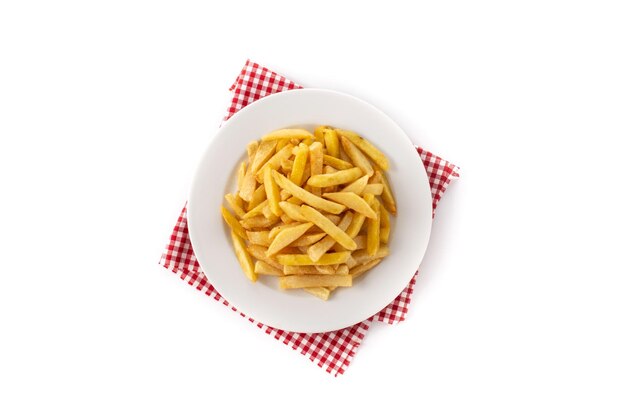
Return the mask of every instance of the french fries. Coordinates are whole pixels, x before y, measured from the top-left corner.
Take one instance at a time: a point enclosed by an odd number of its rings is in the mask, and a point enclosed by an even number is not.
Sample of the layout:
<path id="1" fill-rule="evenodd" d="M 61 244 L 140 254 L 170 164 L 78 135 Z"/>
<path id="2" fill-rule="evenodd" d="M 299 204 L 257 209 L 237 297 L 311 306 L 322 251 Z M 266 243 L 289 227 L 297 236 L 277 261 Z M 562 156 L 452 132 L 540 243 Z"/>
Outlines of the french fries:
<path id="1" fill-rule="evenodd" d="M 326 129 L 324 132 L 324 140 L 328 154 L 332 157 L 338 158 L 339 154 L 339 139 L 336 131 L 332 129 Z"/>
<path id="2" fill-rule="evenodd" d="M 272 173 L 274 170 L 268 167 L 265 171 L 264 180 L 264 184 L 266 192 L 267 199 L 271 211 L 274 215 L 278 216 L 282 215 L 282 210 L 279 205 L 280 199 L 280 191 L 278 186 L 274 180 Z"/>
<path id="3" fill-rule="evenodd" d="M 361 275 L 375 266 L 379 264 L 382 260 L 382 258 L 378 258 L 368 262 L 364 264 L 358 265 L 351 269 L 350 272 L 353 278 L 355 278 Z"/>
<path id="4" fill-rule="evenodd" d="M 367 251 L 370 256 L 375 255 L 379 248 L 380 242 L 380 204 L 377 199 L 373 199 L 372 207 L 375 211 L 375 214 L 374 218 L 368 218 L 367 223 Z"/>
<path id="5" fill-rule="evenodd" d="M 307 288 L 303 288 L 303 290 L 325 301 L 327 301 L 330 295 L 331 291 L 329 288 L 325 287 L 309 287 Z"/>
<path id="6" fill-rule="evenodd" d="M 389 167 L 389 163 L 385 155 L 381 152 L 368 141 L 362 138 L 354 132 L 350 131 L 337 129 L 336 132 L 340 135 L 348 139 L 364 153 L 372 159 L 378 166 L 384 170 L 387 170 Z"/>
<path id="7" fill-rule="evenodd" d="M 225 221 L 232 231 L 240 237 L 246 240 L 247 236 L 245 230 L 239 222 L 226 208 L 222 206 L 221 209 L 221 214 Z"/>
<path id="8" fill-rule="evenodd" d="M 371 176 L 374 172 L 372 165 L 362 152 L 351 142 L 343 136 L 341 138 L 341 144 L 343 148 L 349 157 L 352 161 L 354 165 L 362 169 L 366 175 Z"/>
<path id="9" fill-rule="evenodd" d="M 254 272 L 258 274 L 278 276 L 283 276 L 283 273 L 281 269 L 273 267 L 273 266 L 266 263 L 262 261 L 257 261 L 255 264 L 254 268 Z"/>
<path id="10" fill-rule="evenodd" d="M 229 228 L 236 257 L 246 277 L 254 282 L 259 275 L 277 277 L 280 288 L 285 290 L 300 289 L 323 300 L 328 300 L 336 288 L 353 286 L 353 280 L 379 264 L 388 255 L 391 230 L 390 214 L 396 215 L 397 205 L 384 171 L 389 169 L 389 159 L 369 141 L 353 131 L 322 125 L 315 128 L 314 132 L 298 128 L 280 129 L 266 134 L 259 140 L 250 142 L 246 147 L 247 158 L 239 163 L 236 172 L 237 190 L 224 196 L 230 210 L 221 206 L 221 214 Z"/>
<path id="11" fill-rule="evenodd" d="M 320 240 L 326 236 L 326 233 L 314 233 L 316 234 L 311 234 L 305 235 L 299 238 L 290 244 L 290 246 L 303 247 L 308 247 L 312 245 Z"/>
<path id="12" fill-rule="evenodd" d="M 353 181 L 362 176 L 362 172 L 360 168 L 356 167 L 345 170 L 341 170 L 333 173 L 325 174 L 319 174 L 313 175 L 308 179 L 307 184 L 316 187 L 328 187 L 343 184 L 349 183 Z"/>
<path id="13" fill-rule="evenodd" d="M 388 243 L 390 232 L 391 227 L 389 214 L 385 207 L 381 203 L 380 208 L 380 241 L 385 244 Z"/>
<path id="14" fill-rule="evenodd" d="M 246 233 L 248 241 L 252 244 L 268 247 L 271 243 L 269 236 L 269 231 L 265 230 L 259 231 L 251 231 L 247 230 Z M 358 243 L 357 246 L 358 248 Z"/>
<path id="15" fill-rule="evenodd" d="M 334 193 L 327 193 L 323 194 L 324 197 L 336 202 L 340 203 L 353 210 L 364 215 L 369 218 L 373 218 L 377 215 L 374 211 L 365 200 L 356 194 L 352 192 L 336 192 Z"/>
<path id="16" fill-rule="evenodd" d="M 318 260 L 314 261 L 306 254 L 285 254 L 277 255 L 276 258 L 281 265 L 332 265 L 344 263 L 349 256 L 351 252 L 347 251 L 340 252 L 328 253 L 321 256 Z"/>
<path id="17" fill-rule="evenodd" d="M 304 172 L 309 152 L 309 147 L 303 144 L 301 144 L 296 150 L 295 157 L 293 161 L 291 170 L 290 175 L 290 180 L 295 184 L 299 186 L 303 183 Z"/>
<path id="18" fill-rule="evenodd" d="M 352 275 L 290 275 L 288 276 L 280 277 L 279 282 L 282 289 L 304 288 L 311 287 L 325 287 L 329 286 L 340 287 L 350 287 L 352 284 Z"/>
<path id="19" fill-rule="evenodd" d="M 334 240 L 332 236 L 327 236 L 318 242 L 310 246 L 307 250 L 307 254 L 314 260 L 318 259 L 336 244 L 337 245 L 342 246 Z M 353 216 L 351 212 L 349 212 L 344 215 L 344 218 L 336 225 L 342 230 L 347 230 L 348 226 L 351 224 Z"/>
<path id="20" fill-rule="evenodd" d="M 343 231 L 318 211 L 309 206 L 303 205 L 301 208 L 302 215 L 308 220 L 316 225 L 334 239 L 346 249 L 348 250 L 352 250 L 356 249 L 356 243 Z"/>
<path id="21" fill-rule="evenodd" d="M 237 197 L 232 194 L 226 194 L 225 196 L 225 200 L 227 201 L 231 208 L 239 218 L 243 218 L 244 217 L 246 213 L 242 206 L 240 202 L 241 201 L 239 197 L 237 195 Z"/>
<path id="22" fill-rule="evenodd" d="M 395 216 L 397 214 L 397 210 L 396 206 L 395 199 L 391 190 L 389 183 L 383 173 L 377 171 L 379 175 L 383 185 L 383 190 L 381 196 L 383 204 L 388 211 Z"/>
<path id="23" fill-rule="evenodd" d="M 323 145 L 319 142 L 315 142 L 309 147 L 310 167 L 310 176 L 312 177 L 317 176 L 323 173 Z M 312 193 L 316 195 L 320 195 L 321 193 L 319 186 L 314 186 L 310 184 L 312 188 Z"/>
<path id="24" fill-rule="evenodd" d="M 253 282 L 257 281 L 257 277 L 252 260 L 252 259 L 245 246 L 244 239 L 242 238 L 231 229 L 231 238 L 235 249 L 235 253 L 239 263 L 243 270 L 245 275 Z"/>
<path id="25" fill-rule="evenodd" d="M 359 195 L 362 195 L 365 188 L 368 184 L 369 177 L 367 176 L 363 176 L 345 187 L 340 191 L 345 192 L 353 192 Z"/>
<path id="26" fill-rule="evenodd" d="M 315 136 L 305 129 L 281 129 L 269 133 L 265 135 L 261 138 L 261 141 L 273 141 L 281 139 L 305 139 L 314 137 Z"/>
<path id="27" fill-rule="evenodd" d="M 323 156 L 323 162 L 326 166 L 330 166 L 336 169 L 340 170 L 344 170 L 352 168 L 353 166 L 351 163 L 345 160 L 325 154 Z"/>
<path id="28" fill-rule="evenodd" d="M 270 245 L 265 255 L 269 257 L 277 253 L 282 249 L 286 247 L 293 242 L 302 236 L 313 224 L 311 223 L 305 223 L 297 226 L 289 227 L 283 230 L 276 235 Z"/>
<path id="29" fill-rule="evenodd" d="M 279 186 L 289 192 L 295 197 L 301 200 L 301 201 L 321 210 L 334 214 L 339 214 L 344 210 L 345 206 L 324 199 L 309 192 L 298 186 L 276 171 L 273 171 L 274 178 Z"/>

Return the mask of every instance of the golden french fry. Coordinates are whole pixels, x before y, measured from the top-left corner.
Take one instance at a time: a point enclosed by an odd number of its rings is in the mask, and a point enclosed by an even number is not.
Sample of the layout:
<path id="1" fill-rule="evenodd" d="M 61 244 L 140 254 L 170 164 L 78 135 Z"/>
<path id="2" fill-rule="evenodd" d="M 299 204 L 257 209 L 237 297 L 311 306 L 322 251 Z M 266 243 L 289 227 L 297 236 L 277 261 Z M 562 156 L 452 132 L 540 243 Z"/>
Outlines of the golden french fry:
<path id="1" fill-rule="evenodd" d="M 231 208 L 239 218 L 243 218 L 243 217 L 246 213 L 241 206 L 238 199 L 232 194 L 225 194 L 225 199 L 228 203 Z"/>
<path id="2" fill-rule="evenodd" d="M 325 154 L 323 156 L 323 163 L 328 166 L 330 166 L 336 169 L 340 170 L 344 170 L 352 168 L 353 166 L 350 162 L 342 159 Z"/>
<path id="3" fill-rule="evenodd" d="M 317 126 L 314 130 L 314 138 L 315 136 L 316 141 L 323 143 L 324 141 L 324 131 L 327 129 L 329 129 L 329 126 L 319 125 L 321 126 Z"/>
<path id="4" fill-rule="evenodd" d="M 380 213 L 381 217 L 380 230 L 380 242 L 387 244 L 389 239 L 390 233 L 390 219 L 389 214 L 384 205 L 380 205 Z"/>
<path id="5" fill-rule="evenodd" d="M 246 162 L 241 162 L 238 169 L 237 174 L 237 191 L 241 190 L 245 176 L 246 170 Z"/>
<path id="6" fill-rule="evenodd" d="M 265 135 L 261 138 L 261 141 L 273 141 L 281 139 L 305 139 L 315 137 L 311 133 L 304 129 L 280 129 L 269 133 Z"/>
<path id="7" fill-rule="evenodd" d="M 221 206 L 221 212 L 222 216 L 227 224 L 231 230 L 239 236 L 244 239 L 247 237 L 244 229 L 234 215 L 223 206 Z"/>
<path id="8" fill-rule="evenodd" d="M 243 200 L 248 202 L 251 200 L 257 185 L 256 176 L 251 171 L 249 167 L 242 181 L 241 186 L 239 190 L 239 195 Z"/>
<path id="9" fill-rule="evenodd" d="M 300 144 L 295 150 L 295 156 L 290 174 L 290 178 L 293 183 L 299 186 L 303 184 L 303 178 L 307 160 L 308 160 L 309 151 L 309 147 L 304 144 Z"/>
<path id="10" fill-rule="evenodd" d="M 251 259 L 250 255 L 247 251 L 244 243 L 244 239 L 232 230 L 231 231 L 231 237 L 235 251 L 236 256 L 245 275 L 253 282 L 257 281 L 257 276 L 254 270 L 254 266 Z"/>
<path id="11" fill-rule="evenodd" d="M 258 146 L 254 155 L 254 159 L 248 165 L 248 169 L 244 178 L 239 194 L 242 199 L 249 202 L 256 188 L 257 181 L 256 174 L 258 170 L 271 156 L 274 151 L 276 145 L 276 141 L 270 141 L 268 142 L 263 142 Z"/>
<path id="12" fill-rule="evenodd" d="M 280 217 L 281 221 L 286 224 L 290 224 L 294 222 L 294 220 L 290 218 L 290 217 L 283 213 Z"/>
<path id="13" fill-rule="evenodd" d="M 346 233 L 318 211 L 309 206 L 303 205 L 301 208 L 301 214 L 310 221 L 319 227 L 347 250 L 354 250 L 356 247 L 356 243 Z"/>
<path id="14" fill-rule="evenodd" d="M 305 223 L 297 226 L 290 227 L 286 228 L 278 233 L 273 240 L 267 251 L 266 255 L 271 256 L 277 253 L 282 249 L 286 247 L 291 243 L 301 237 L 313 224 L 311 223 Z"/>
<path id="15" fill-rule="evenodd" d="M 372 208 L 376 211 L 376 215 L 373 219 L 368 217 L 367 224 L 367 251 L 370 256 L 375 255 L 379 248 L 380 242 L 380 204 L 378 200 L 374 198 L 373 201 Z"/>
<path id="16" fill-rule="evenodd" d="M 327 253 L 323 255 L 316 261 L 312 260 L 307 254 L 280 254 L 276 256 L 278 262 L 283 265 L 331 265 L 345 263 L 346 259 L 350 256 L 350 251 L 344 251 L 342 252 Z"/>
<path id="17" fill-rule="evenodd" d="M 246 150 L 248 158 L 248 167 L 253 162 L 259 143 L 258 141 L 252 141 L 246 146 Z"/>
<path id="18" fill-rule="evenodd" d="M 369 176 L 365 175 L 345 187 L 340 191 L 345 192 L 353 192 L 359 195 L 362 195 L 365 188 L 368 184 Z"/>
<path id="19" fill-rule="evenodd" d="M 312 177 L 323 173 L 323 147 L 321 143 L 315 141 L 309 148 L 310 170 L 310 176 Z M 311 192 L 316 195 L 320 195 L 321 191 L 319 187 L 313 187 Z"/>
<path id="20" fill-rule="evenodd" d="M 380 241 L 385 244 L 388 243 L 390 235 L 390 227 L 381 227 L 380 230 Z"/>
<path id="21" fill-rule="evenodd" d="M 311 169 L 310 164 L 307 163 L 305 166 L 304 171 L 302 178 L 302 184 L 306 183 L 311 174 Z"/>
<path id="22" fill-rule="evenodd" d="M 382 261 L 382 258 L 378 258 L 370 261 L 365 264 L 355 266 L 355 267 L 350 270 L 350 274 L 355 278 L 359 276 L 365 272 L 371 269 Z"/>
<path id="23" fill-rule="evenodd" d="M 336 240 L 331 236 L 327 236 L 318 242 L 310 246 L 307 250 L 307 254 L 314 260 L 320 259 L 331 247 L 336 244 Z M 351 212 L 347 212 L 341 220 L 337 225 L 340 230 L 344 231 L 348 228 L 352 221 L 353 215 Z"/>
<path id="24" fill-rule="evenodd" d="M 266 256 L 265 254 L 267 247 L 256 245 L 249 245 L 247 249 L 250 254 L 255 258 L 268 264 L 277 269 L 282 270 L 283 266 L 274 259 Z"/>
<path id="25" fill-rule="evenodd" d="M 273 171 L 273 176 L 277 183 L 281 188 L 285 189 L 300 200 L 318 209 L 334 214 L 339 214 L 344 210 L 345 206 L 324 199 L 309 192 L 298 186 L 276 171 Z"/>
<path id="26" fill-rule="evenodd" d="M 375 195 L 381 195 L 384 187 L 383 184 L 368 184 L 363 188 L 363 193 L 369 193 Z"/>
<path id="27" fill-rule="evenodd" d="M 269 204 L 268 200 L 266 200 L 261 203 L 252 209 L 247 212 L 243 217 L 245 219 L 251 218 L 256 216 L 263 215 L 263 211 Z"/>
<path id="28" fill-rule="evenodd" d="M 373 209 L 369 206 L 365 200 L 356 194 L 352 192 L 337 192 L 335 193 L 325 193 L 323 197 L 336 202 L 340 203 L 353 210 L 364 215 L 369 218 L 374 218 L 376 214 Z"/>
<path id="29" fill-rule="evenodd" d="M 316 274 L 335 274 L 335 269 L 333 265 L 316 265 L 313 267 L 317 270 Z"/>
<path id="30" fill-rule="evenodd" d="M 293 220 L 296 221 L 306 222 L 307 221 L 305 217 L 301 215 L 300 210 L 300 206 L 286 201 L 282 201 L 278 204 L 285 214 Z"/>
<path id="31" fill-rule="evenodd" d="M 352 275 L 290 275 L 279 278 L 280 288 L 287 289 L 327 286 L 344 287 L 350 287 L 352 284 Z"/>
<path id="32" fill-rule="evenodd" d="M 250 172 L 255 175 L 263 165 L 270 159 L 273 154 L 275 150 L 276 145 L 276 141 L 267 141 L 265 142 L 261 142 L 255 154 L 253 162 L 249 165 L 248 172 Z"/>
<path id="33" fill-rule="evenodd" d="M 254 229 L 265 229 L 275 224 L 278 218 L 272 218 L 268 219 L 263 216 L 258 216 L 250 218 L 244 219 L 239 222 L 243 228 L 247 230 Z"/>
<path id="34" fill-rule="evenodd" d="M 299 247 L 307 247 L 317 242 L 326 236 L 326 233 L 321 232 L 323 233 L 319 233 L 304 235 L 295 241 L 290 244 L 290 246 Z"/>
<path id="35" fill-rule="evenodd" d="M 297 226 L 299 224 L 295 224 L 294 223 L 290 224 L 279 224 L 273 227 L 269 232 L 269 238 L 271 242 L 276 236 L 279 233 L 283 230 L 289 227 Z"/>
<path id="36" fill-rule="evenodd" d="M 355 238 L 359 233 L 363 225 L 365 220 L 365 217 L 362 213 L 358 213 L 354 215 L 354 216 L 351 223 L 347 229 L 346 232 L 351 238 Z"/>
<path id="37" fill-rule="evenodd" d="M 331 174 L 336 172 L 339 171 L 330 166 L 325 165 L 323 169 L 323 173 L 326 174 Z M 336 186 L 331 186 L 327 187 L 323 187 L 322 190 L 322 194 L 326 192 L 336 192 L 338 187 Z"/>
<path id="38" fill-rule="evenodd" d="M 349 140 L 343 136 L 341 136 L 341 143 L 342 147 L 348 155 L 351 160 L 355 166 L 361 168 L 366 175 L 371 176 L 374 172 L 373 168 L 371 164 L 365 155 Z"/>
<path id="39" fill-rule="evenodd" d="M 385 207 L 391 214 L 396 215 L 397 213 L 396 203 L 391 189 L 389 183 L 386 178 L 384 173 L 380 172 L 380 177 L 383 184 L 383 191 L 381 195 L 382 201 Z"/>
<path id="40" fill-rule="evenodd" d="M 349 169 L 327 174 L 321 174 L 313 175 L 308 179 L 307 184 L 316 187 L 329 187 L 331 186 L 349 183 L 357 179 L 363 175 L 362 171 L 359 167 L 355 167 Z"/>
<path id="41" fill-rule="evenodd" d="M 268 247 L 272 241 L 269 239 L 269 231 L 265 230 L 260 231 L 246 231 L 247 239 L 251 244 L 253 244 Z"/>
<path id="42" fill-rule="evenodd" d="M 258 170 L 257 174 L 257 182 L 263 183 L 265 179 L 265 171 L 270 169 L 277 170 L 281 165 L 283 161 L 288 159 L 291 155 L 293 145 L 289 144 L 283 148 L 275 154 Z"/>
<path id="43" fill-rule="evenodd" d="M 378 166 L 384 170 L 387 170 L 389 167 L 389 163 L 387 159 L 384 154 L 368 141 L 358 135 L 354 132 L 345 130 L 337 129 L 338 134 L 347 138 L 356 146 L 374 161 Z"/>
<path id="44" fill-rule="evenodd" d="M 282 270 L 266 263 L 263 261 L 259 260 L 255 262 L 254 271 L 255 273 L 265 275 L 279 276 L 283 276 L 283 274 Z"/>
<path id="45" fill-rule="evenodd" d="M 329 298 L 331 292 L 328 288 L 324 287 L 311 287 L 307 288 L 303 288 L 303 290 L 325 301 Z"/>
<path id="46" fill-rule="evenodd" d="M 271 169 L 266 169 L 264 177 L 264 185 L 265 187 L 270 209 L 273 214 L 277 216 L 282 215 L 282 211 L 279 205 L 280 199 L 280 191 L 278 186 L 274 180 L 272 173 L 277 171 Z"/>
<path id="47" fill-rule="evenodd" d="M 370 255 L 367 251 L 367 249 L 356 250 L 352 252 L 351 256 L 357 264 L 364 264 L 372 260 L 376 259 L 383 258 L 389 255 L 389 249 L 387 245 L 380 245 L 379 249 L 374 255 Z"/>
<path id="48" fill-rule="evenodd" d="M 253 193 L 251 198 L 248 203 L 247 210 L 249 211 L 253 209 L 259 204 L 266 200 L 266 196 L 265 189 L 264 185 L 259 185 L 259 186 Z"/>
<path id="49" fill-rule="evenodd" d="M 336 131 L 331 129 L 326 129 L 324 132 L 324 141 L 329 155 L 333 157 L 339 157 L 339 139 Z"/>
<path id="50" fill-rule="evenodd" d="M 284 275 L 307 275 L 324 274 L 321 272 L 319 272 L 317 268 L 321 266 L 317 265 L 317 266 L 313 265 L 283 265 L 283 271 Z M 333 269 L 331 265 L 332 272 L 329 274 L 335 274 L 334 267 Z"/>

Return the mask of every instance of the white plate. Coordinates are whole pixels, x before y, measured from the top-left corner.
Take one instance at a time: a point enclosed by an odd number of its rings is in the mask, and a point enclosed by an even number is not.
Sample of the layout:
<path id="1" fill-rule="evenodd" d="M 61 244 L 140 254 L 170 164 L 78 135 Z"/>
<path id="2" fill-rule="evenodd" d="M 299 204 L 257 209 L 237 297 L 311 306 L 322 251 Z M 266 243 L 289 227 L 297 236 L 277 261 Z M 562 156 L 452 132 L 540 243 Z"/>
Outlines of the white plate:
<path id="1" fill-rule="evenodd" d="M 302 89 L 275 94 L 257 101 L 241 110 L 218 130 L 201 159 L 191 190 L 188 203 L 188 219 L 190 236 L 195 255 L 208 279 L 226 300 L 239 311 L 267 325 L 283 330 L 310 333 L 331 331 L 347 327 L 369 318 L 389 304 L 407 285 L 419 266 L 427 247 L 431 229 L 432 205 L 429 183 L 423 164 L 410 140 L 398 125 L 374 106 L 346 94 L 321 89 Z M 246 144 L 273 130 L 288 127 L 312 128 L 320 123 L 357 131 L 387 155 L 391 166 L 387 173 L 397 201 L 398 215 L 392 227 L 389 256 L 350 288 L 338 289 L 326 303 L 300 290 L 280 290 L 274 277 L 260 277 L 256 283 L 250 282 L 244 275 L 235 256 L 229 234 L 220 214 L 224 194 L 235 191 L 236 166 L 245 158 Z"/>

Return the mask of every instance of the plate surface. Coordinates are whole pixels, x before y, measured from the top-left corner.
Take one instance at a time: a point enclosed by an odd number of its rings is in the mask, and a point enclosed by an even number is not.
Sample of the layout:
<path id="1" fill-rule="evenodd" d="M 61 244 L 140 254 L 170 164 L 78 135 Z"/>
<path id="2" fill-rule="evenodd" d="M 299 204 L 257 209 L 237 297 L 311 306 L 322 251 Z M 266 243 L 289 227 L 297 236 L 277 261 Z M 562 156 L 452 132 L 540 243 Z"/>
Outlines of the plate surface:
<path id="1" fill-rule="evenodd" d="M 407 285 L 419 266 L 427 247 L 431 229 L 432 207 L 430 187 L 423 164 L 410 140 L 397 124 L 375 107 L 357 98 L 330 90 L 302 89 L 275 94 L 259 100 L 239 111 L 219 129 L 201 158 L 191 189 L 188 204 L 188 227 L 195 255 L 208 279 L 226 300 L 239 311 L 264 324 L 283 330 L 310 333 L 332 331 L 353 325 L 370 317 L 388 305 Z M 245 144 L 273 130 L 288 127 L 302 127 L 311 129 L 321 123 L 355 131 L 370 141 L 387 155 L 391 165 L 387 174 L 397 201 L 398 217 L 392 219 L 392 231 L 389 245 L 391 253 L 384 261 L 356 281 L 353 287 L 335 290 L 327 302 L 318 299 L 300 290 L 279 290 L 276 278 L 261 276 L 255 284 L 244 276 L 235 256 L 227 227 L 222 220 L 220 212 L 224 194 L 235 191 L 236 166 L 246 157 Z"/>

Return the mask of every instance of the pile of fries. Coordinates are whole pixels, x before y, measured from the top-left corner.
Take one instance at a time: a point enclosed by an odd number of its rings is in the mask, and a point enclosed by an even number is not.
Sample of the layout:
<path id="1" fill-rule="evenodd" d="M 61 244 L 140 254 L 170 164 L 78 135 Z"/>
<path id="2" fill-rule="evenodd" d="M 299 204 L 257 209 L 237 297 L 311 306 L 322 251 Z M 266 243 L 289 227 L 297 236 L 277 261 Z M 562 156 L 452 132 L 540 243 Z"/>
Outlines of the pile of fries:
<path id="1" fill-rule="evenodd" d="M 350 287 L 355 279 L 378 264 L 389 254 L 390 222 L 389 214 L 396 215 L 396 202 L 384 173 L 390 165 L 384 154 L 355 132 L 319 125 L 312 133 L 304 129 L 283 129 L 272 132 L 247 145 L 247 161 L 241 162 L 238 168 L 237 193 L 225 195 L 225 199 L 233 212 L 222 206 L 221 212 L 230 229 L 236 256 L 246 276 L 254 283 L 257 279 L 257 274 L 277 276 L 282 289 L 302 289 L 324 300 L 338 287 Z"/>

